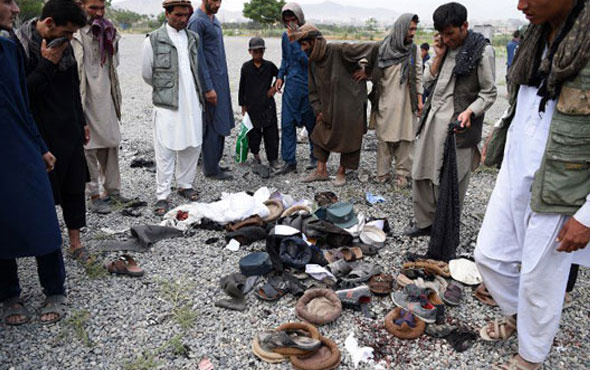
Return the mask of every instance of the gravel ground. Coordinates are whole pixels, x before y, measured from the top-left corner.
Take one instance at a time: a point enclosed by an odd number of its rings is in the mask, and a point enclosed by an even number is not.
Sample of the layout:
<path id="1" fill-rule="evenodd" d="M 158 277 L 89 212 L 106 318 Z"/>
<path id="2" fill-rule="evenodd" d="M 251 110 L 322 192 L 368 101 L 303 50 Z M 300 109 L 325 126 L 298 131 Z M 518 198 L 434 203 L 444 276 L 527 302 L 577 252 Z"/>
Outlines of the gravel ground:
<path id="1" fill-rule="evenodd" d="M 17 328 L 0 327 L 0 369 L 196 369 L 201 358 L 209 357 L 216 369 L 264 369 L 272 367 L 258 360 L 250 351 L 251 339 L 257 331 L 297 319 L 294 314 L 295 299 L 288 295 L 275 304 L 259 302 L 252 294 L 248 298 L 249 309 L 242 314 L 215 308 L 212 303 L 222 294 L 218 286 L 220 277 L 237 270 L 239 259 L 252 251 L 265 249 L 261 242 L 233 253 L 225 249 L 223 242 L 207 246 L 204 241 L 213 237 L 224 238 L 220 232 L 204 231 L 189 237 L 159 242 L 149 253 L 135 255 L 147 274 L 142 279 L 108 276 L 101 270 L 86 270 L 70 259 L 66 259 L 68 293 L 70 302 L 68 319 L 52 326 L 41 326 L 36 319 L 30 324 Z M 400 341 L 386 334 L 383 328 L 383 318 L 394 307 L 389 298 L 375 298 L 372 308 L 379 318 L 373 322 L 361 319 L 359 313 L 346 310 L 336 322 L 320 328 L 322 334 L 336 341 L 343 352 L 342 369 L 353 369 L 350 357 L 344 349 L 344 340 L 353 331 L 363 345 L 368 345 L 379 337 L 384 345 L 380 350 L 392 368 L 417 369 L 473 369 L 486 368 L 490 363 L 507 359 L 518 347 L 514 338 L 502 345 L 492 345 L 480 341 L 465 353 L 457 353 L 444 341 L 424 337 L 416 341 Z M 413 216 L 410 189 L 395 191 L 390 185 L 360 184 L 354 172 L 349 175 L 349 184 L 339 190 L 329 185 L 303 185 L 298 181 L 305 173 L 301 160 L 299 174 L 263 180 L 252 173 L 249 166 L 233 166 L 235 181 L 226 183 L 210 181 L 199 175 L 195 185 L 205 201 L 213 201 L 222 191 L 235 192 L 267 186 L 300 198 L 312 199 L 314 192 L 333 190 L 343 199 L 354 202 L 356 210 L 377 217 L 387 217 L 396 233 L 400 233 Z M 122 38 L 120 71 L 124 97 L 123 141 L 121 155 L 124 194 L 154 203 L 154 174 L 142 169 L 130 169 L 129 164 L 137 154 L 152 155 L 150 90 L 140 78 L 141 35 L 126 35 Z M 588 314 L 588 309 L 582 304 L 590 295 L 587 271 L 582 271 L 573 296 L 578 304 L 564 313 L 560 332 L 545 368 L 590 368 Z M 493 170 L 486 169 L 475 172 L 465 203 L 460 253 L 471 254 L 496 174 Z M 124 217 L 117 212 L 107 216 L 88 215 L 88 226 L 83 235 L 83 242 L 92 250 L 102 241 L 110 237 L 101 228 L 118 230 L 135 224 L 159 222 L 146 207 L 141 218 Z M 388 238 L 387 245 L 377 257 L 367 259 L 382 266 L 386 272 L 398 274 L 405 252 L 425 252 L 427 239 Z M 448 310 L 448 319 L 475 329 L 499 314 L 498 310 L 484 306 L 472 297 L 472 288 L 465 287 L 463 305 Z M 22 259 L 19 270 L 24 297 L 29 308 L 38 310 L 43 300 L 36 275 L 33 259 Z M 239 67 L 247 58 L 247 38 L 226 38 L 235 109 Z M 365 139 L 361 170 L 374 173 L 377 140 L 370 132 Z M 500 82 L 500 97 L 488 115 L 487 122 L 494 122 L 506 106 L 504 83 Z M 278 64 L 280 60 L 280 39 L 269 39 L 267 58 Z M 370 207 L 363 200 L 366 191 L 385 196 L 387 203 Z M 235 137 L 228 140 L 225 162 L 230 163 Z M 307 158 L 307 145 L 299 145 L 298 158 Z M 329 164 L 330 171 L 335 174 L 337 163 L 334 157 Z M 286 369 L 291 366 L 285 363 L 274 368 Z M 178 205 L 181 201 L 176 195 L 172 200 Z M 360 368 L 374 368 L 366 364 Z"/>

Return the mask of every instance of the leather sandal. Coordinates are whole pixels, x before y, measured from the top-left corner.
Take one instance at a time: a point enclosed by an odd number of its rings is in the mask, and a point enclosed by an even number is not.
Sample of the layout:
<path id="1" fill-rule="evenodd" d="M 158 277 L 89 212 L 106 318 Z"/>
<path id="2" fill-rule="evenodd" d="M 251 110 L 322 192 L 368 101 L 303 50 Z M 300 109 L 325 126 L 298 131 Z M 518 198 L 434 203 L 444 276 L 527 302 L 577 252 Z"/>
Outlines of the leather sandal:
<path id="1" fill-rule="evenodd" d="M 489 323 L 480 329 L 480 336 L 484 341 L 494 342 L 505 341 L 515 334 L 517 329 L 516 323 L 516 319 L 512 317 L 503 317 L 503 318 L 494 320 L 493 322 Z M 493 329 L 491 333 L 488 333 L 489 324 L 493 325 Z M 510 329 L 513 331 L 510 332 L 506 329 Z"/>

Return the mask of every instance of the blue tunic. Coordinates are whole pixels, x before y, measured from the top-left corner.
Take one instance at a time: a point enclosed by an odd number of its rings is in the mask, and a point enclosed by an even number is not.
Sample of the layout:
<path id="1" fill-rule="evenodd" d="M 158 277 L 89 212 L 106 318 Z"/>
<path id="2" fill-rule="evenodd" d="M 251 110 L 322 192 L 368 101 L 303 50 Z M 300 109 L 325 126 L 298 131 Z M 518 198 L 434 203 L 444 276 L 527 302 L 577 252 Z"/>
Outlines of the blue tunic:
<path id="1" fill-rule="evenodd" d="M 55 209 L 52 191 L 42 158 L 42 154 L 47 152 L 47 148 L 40 135 L 29 108 L 22 57 L 18 51 L 16 43 L 0 37 L 0 132 L 3 142 L 0 146 L 0 158 L 3 158 L 2 179 L 0 183 L 0 234 L 2 238 L 0 245 L 0 259 L 10 259 L 31 256 L 40 256 L 48 254 L 61 247 L 61 235 Z"/>
<path id="2" fill-rule="evenodd" d="M 218 102 L 216 106 L 207 103 L 206 111 L 204 114 L 205 122 L 209 122 L 213 121 L 213 126 L 216 132 L 222 136 L 229 136 L 231 131 L 235 124 L 231 103 L 231 99 L 227 64 L 222 29 L 218 19 L 214 16 L 213 20 L 204 12 L 200 9 L 197 9 L 190 18 L 188 28 L 198 34 L 200 38 L 200 57 L 199 64 L 202 83 L 205 91 L 215 90 L 217 95 Z"/>
<path id="3" fill-rule="evenodd" d="M 296 41 L 291 43 L 285 31 L 282 37 L 282 61 L 277 78 L 285 81 L 284 91 L 282 101 L 282 118 L 283 126 L 288 123 L 294 122 L 298 126 L 304 126 L 303 118 L 310 119 L 315 122 L 315 118 L 309 101 L 308 84 L 308 57 L 302 50 L 300 44 Z"/>

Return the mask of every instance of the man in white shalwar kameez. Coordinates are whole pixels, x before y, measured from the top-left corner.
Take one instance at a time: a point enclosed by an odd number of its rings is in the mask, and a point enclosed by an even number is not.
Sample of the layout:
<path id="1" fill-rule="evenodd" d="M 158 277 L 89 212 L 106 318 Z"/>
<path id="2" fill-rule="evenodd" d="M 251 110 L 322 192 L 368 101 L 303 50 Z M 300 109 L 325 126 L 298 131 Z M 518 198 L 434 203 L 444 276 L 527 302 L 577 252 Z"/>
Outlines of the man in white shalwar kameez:
<path id="1" fill-rule="evenodd" d="M 518 332 L 519 352 L 499 369 L 540 369 L 548 355 L 558 330 L 570 268 L 573 262 L 587 266 L 590 262 L 590 250 L 586 248 L 590 239 L 590 135 L 590 108 L 586 96 L 590 80 L 590 36 L 587 31 L 590 24 L 590 0 L 566 0 L 559 2 L 551 0 L 530 0 L 525 3 L 520 2 L 519 7 L 532 23 L 518 51 L 508 79 L 516 87 L 511 100 L 511 108 L 503 120 L 509 127 L 503 162 L 478 239 L 474 257 L 486 287 L 506 317 L 481 328 L 481 338 L 490 341 L 504 340 Z M 565 23 L 568 18 L 577 21 Z"/>
<path id="2" fill-rule="evenodd" d="M 202 144 L 202 97 L 198 69 L 198 35 L 186 28 L 192 8 L 189 0 L 168 0 L 163 3 L 166 10 L 167 23 L 148 37 L 144 41 L 142 75 L 144 80 L 153 87 L 154 119 L 154 144 L 156 161 L 157 201 L 155 208 L 156 214 L 164 214 L 169 208 L 168 198 L 171 193 L 172 178 L 175 172 L 180 195 L 192 201 L 197 199 L 197 192 L 192 188 L 197 171 L 197 166 Z"/>

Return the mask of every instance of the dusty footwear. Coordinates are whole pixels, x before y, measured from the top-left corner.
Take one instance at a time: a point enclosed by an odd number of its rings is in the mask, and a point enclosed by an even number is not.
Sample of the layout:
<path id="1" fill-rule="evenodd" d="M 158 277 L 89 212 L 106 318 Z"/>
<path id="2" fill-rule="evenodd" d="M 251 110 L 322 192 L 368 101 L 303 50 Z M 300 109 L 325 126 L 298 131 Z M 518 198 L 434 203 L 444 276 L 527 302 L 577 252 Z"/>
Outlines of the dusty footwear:
<path id="1" fill-rule="evenodd" d="M 167 200 L 163 199 L 159 200 L 158 200 L 154 206 L 154 213 L 159 216 L 163 216 L 168 212 L 170 208 L 170 204 Z"/>
<path id="2" fill-rule="evenodd" d="M 225 171 L 220 168 L 220 170 L 216 175 L 206 176 L 206 177 L 211 179 L 223 181 L 231 180 L 234 178 L 228 173 L 229 171 L 229 169 Z"/>
<path id="3" fill-rule="evenodd" d="M 114 274 L 126 275 L 134 277 L 140 277 L 144 275 L 144 270 L 138 266 L 134 259 L 130 256 L 125 254 L 116 259 L 106 263 L 104 265 L 108 272 Z"/>
<path id="4" fill-rule="evenodd" d="M 542 368 L 542 363 L 534 364 L 536 363 L 531 363 L 523 359 L 520 355 L 516 354 L 509 361 L 502 364 L 494 364 L 492 369 L 497 370 L 537 370 Z"/>
<path id="5" fill-rule="evenodd" d="M 93 262 L 94 261 L 94 257 L 89 254 L 88 250 L 84 247 L 80 247 L 69 251 L 69 255 L 75 260 L 83 264 L 88 264 Z"/>
<path id="6" fill-rule="evenodd" d="M 46 325 L 55 323 L 61 320 L 65 317 L 66 311 L 67 298 L 63 295 L 52 295 L 46 297 L 43 307 L 40 312 L 39 317 L 40 323 Z M 52 314 L 56 316 L 54 319 L 43 320 L 41 317 Z"/>
<path id="7" fill-rule="evenodd" d="M 90 200 L 90 204 L 89 209 L 92 213 L 99 214 L 108 214 L 112 212 L 111 208 L 108 202 L 107 203 L 104 199 L 98 198 Z"/>
<path id="8" fill-rule="evenodd" d="M 331 178 L 327 175 L 323 175 L 319 173 L 316 171 L 314 171 L 302 180 L 301 182 L 306 183 L 308 183 L 320 181 L 329 181 L 330 179 Z"/>
<path id="9" fill-rule="evenodd" d="M 403 233 L 405 236 L 413 238 L 415 237 L 426 236 L 430 236 L 432 229 L 431 225 L 425 228 L 420 228 L 416 225 L 411 225 L 411 226 L 405 229 Z"/>
<path id="10" fill-rule="evenodd" d="M 282 167 L 279 161 L 277 160 L 273 160 L 269 162 L 269 164 L 270 168 L 274 170 L 278 170 Z"/>
<path id="11" fill-rule="evenodd" d="M 23 300 L 19 297 L 15 297 L 4 300 L 3 303 L 4 311 L 2 320 L 6 325 L 15 326 L 19 326 L 25 324 L 29 322 L 31 317 L 29 312 L 26 308 Z M 21 319 L 15 320 L 9 320 L 9 318 L 20 318 Z"/>
<path id="12" fill-rule="evenodd" d="M 432 323 L 436 322 L 437 309 L 428 301 L 425 291 L 417 287 L 413 284 L 409 284 L 401 291 L 393 292 L 391 295 L 392 300 L 395 305 L 409 311 L 427 323 Z"/>
<path id="13" fill-rule="evenodd" d="M 373 276 L 370 280 L 368 285 L 370 290 L 375 294 L 382 295 L 386 295 L 391 293 L 393 285 L 393 276 L 388 274 L 379 274 Z"/>
<path id="14" fill-rule="evenodd" d="M 292 172 L 295 173 L 297 173 L 297 168 L 296 164 L 289 164 L 285 163 L 283 166 L 278 169 L 275 173 L 277 175 L 285 175 Z"/>
<path id="15" fill-rule="evenodd" d="M 408 187 L 409 183 L 408 179 L 405 176 L 397 175 L 395 177 L 394 183 L 397 188 L 404 188 Z"/>
<path id="16" fill-rule="evenodd" d="M 222 299 L 214 303 L 215 306 L 218 307 L 236 311 L 243 311 L 247 308 L 245 300 L 235 299 L 237 298 L 232 298 L 230 299 Z"/>
<path id="17" fill-rule="evenodd" d="M 385 184 L 391 181 L 392 177 L 391 174 L 386 174 L 388 175 L 376 176 L 375 178 L 375 182 L 379 184 Z"/>
<path id="18" fill-rule="evenodd" d="M 462 299 L 462 289 L 457 283 L 451 282 L 446 289 L 441 297 L 443 301 L 447 304 L 451 306 L 458 306 Z"/>
<path id="19" fill-rule="evenodd" d="M 346 183 L 346 176 L 344 175 L 336 175 L 336 177 L 334 181 L 332 182 L 335 187 L 341 187 L 345 185 Z"/>
<path id="20" fill-rule="evenodd" d="M 503 317 L 503 318 L 494 320 L 494 321 L 489 323 L 485 326 L 481 328 L 480 333 L 480 337 L 486 341 L 496 342 L 499 341 L 505 341 L 511 337 L 515 333 L 517 328 L 516 323 L 516 319 L 513 317 Z"/>
<path id="21" fill-rule="evenodd" d="M 196 192 L 193 188 L 190 188 L 186 189 L 180 189 L 178 190 L 178 194 L 188 200 L 193 201 L 193 202 L 198 200 L 199 197 L 197 191 Z"/>
<path id="22" fill-rule="evenodd" d="M 126 204 L 129 203 L 136 201 L 136 200 L 122 196 L 121 194 L 109 194 L 108 199 L 109 197 L 110 203 Z"/>
<path id="23" fill-rule="evenodd" d="M 312 338 L 301 335 L 289 335 L 286 331 L 271 330 L 258 333 L 258 339 L 260 344 L 263 348 L 271 350 L 275 352 L 282 349 L 289 349 L 302 351 L 306 353 L 313 352 L 321 347 L 321 342 L 317 339 Z"/>
<path id="24" fill-rule="evenodd" d="M 477 287 L 477 288 L 474 293 L 475 298 L 479 300 L 481 302 L 485 304 L 493 307 L 497 306 L 497 304 L 483 283 Z"/>

